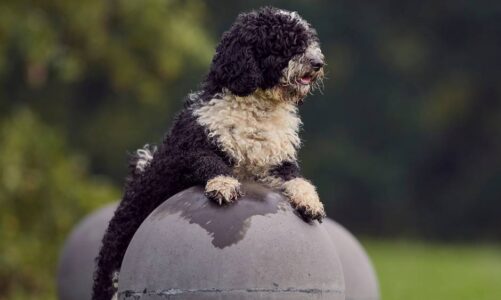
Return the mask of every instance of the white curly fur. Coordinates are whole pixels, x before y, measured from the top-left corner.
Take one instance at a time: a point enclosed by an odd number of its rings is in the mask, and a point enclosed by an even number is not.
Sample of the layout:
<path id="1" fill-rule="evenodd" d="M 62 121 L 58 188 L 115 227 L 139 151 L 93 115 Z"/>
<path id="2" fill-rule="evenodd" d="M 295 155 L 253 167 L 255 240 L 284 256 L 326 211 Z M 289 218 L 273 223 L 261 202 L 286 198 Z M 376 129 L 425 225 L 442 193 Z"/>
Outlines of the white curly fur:
<path id="1" fill-rule="evenodd" d="M 284 161 L 296 161 L 297 149 L 300 145 L 300 140 L 298 133 L 301 124 L 301 120 L 297 114 L 297 106 L 289 102 L 284 102 L 275 98 L 271 90 L 264 91 L 259 90 L 249 96 L 245 97 L 235 96 L 228 92 L 219 99 L 213 99 L 208 104 L 196 109 L 194 113 L 199 123 L 209 129 L 209 136 L 217 141 L 222 149 L 228 154 L 235 163 L 234 176 L 242 180 L 253 180 L 257 177 L 265 177 L 270 169 Z"/>
<path id="2" fill-rule="evenodd" d="M 297 208 L 304 209 L 308 213 L 312 215 L 316 215 L 325 216 L 324 206 L 320 200 L 315 188 L 308 180 L 301 178 L 296 178 L 291 180 L 284 182 L 282 186 L 284 194 L 290 199 L 292 205 Z"/>
<path id="3" fill-rule="evenodd" d="M 220 175 L 211 179 L 206 183 L 205 192 L 209 194 L 213 194 L 213 196 L 217 202 L 221 205 L 225 203 L 229 203 L 235 200 L 239 196 L 240 192 L 240 188 L 241 184 L 238 180 L 232 177 Z"/>
<path id="4" fill-rule="evenodd" d="M 315 75 L 316 77 L 311 85 L 302 85 L 297 83 L 299 77 L 308 73 L 309 67 L 309 59 L 313 58 L 324 61 L 324 56 L 318 43 L 314 42 L 308 46 L 304 53 L 295 56 L 288 62 L 288 66 L 282 70 L 281 85 L 286 86 L 293 86 L 299 93 L 299 99 L 316 90 L 322 90 L 324 73 L 323 68 Z"/>
<path id="5" fill-rule="evenodd" d="M 146 144 L 143 148 L 136 150 L 136 154 L 138 158 L 136 164 L 136 169 L 141 172 L 144 172 L 145 168 L 150 164 L 153 158 L 154 153 L 157 151 L 157 147 Z"/>

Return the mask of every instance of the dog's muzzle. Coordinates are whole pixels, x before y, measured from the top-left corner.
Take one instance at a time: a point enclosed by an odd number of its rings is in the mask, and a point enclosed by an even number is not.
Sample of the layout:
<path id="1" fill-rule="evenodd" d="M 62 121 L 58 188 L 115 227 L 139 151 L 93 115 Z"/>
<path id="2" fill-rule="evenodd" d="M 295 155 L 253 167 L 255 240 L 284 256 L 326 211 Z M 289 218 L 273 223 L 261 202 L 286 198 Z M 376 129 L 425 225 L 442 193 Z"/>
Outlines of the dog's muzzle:
<path id="1" fill-rule="evenodd" d="M 311 59 L 310 62 L 311 67 L 314 71 L 318 71 L 324 66 L 324 62 L 322 60 L 318 59 Z"/>

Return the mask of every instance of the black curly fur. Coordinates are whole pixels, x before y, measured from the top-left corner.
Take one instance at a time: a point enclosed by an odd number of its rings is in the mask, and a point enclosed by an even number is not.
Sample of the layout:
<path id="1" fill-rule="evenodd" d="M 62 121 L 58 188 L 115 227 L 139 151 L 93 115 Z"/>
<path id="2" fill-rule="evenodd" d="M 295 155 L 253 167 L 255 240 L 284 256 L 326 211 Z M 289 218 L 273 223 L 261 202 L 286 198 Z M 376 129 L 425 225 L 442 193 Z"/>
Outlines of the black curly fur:
<path id="1" fill-rule="evenodd" d="M 201 105 L 226 89 L 237 95 L 248 95 L 258 88 L 266 89 L 278 84 L 282 71 L 292 57 L 303 52 L 312 40 L 318 40 L 315 31 L 310 27 L 287 15 L 278 13 L 278 9 L 267 7 L 256 11 L 240 14 L 229 31 L 224 33 L 213 60 L 208 74 L 202 85 L 200 94 L 187 98 L 185 108 L 177 115 L 172 128 L 153 156 L 152 160 L 142 172 L 138 172 L 134 167 L 137 158 L 133 158 L 131 175 L 126 184 L 124 196 L 111 221 L 102 241 L 102 247 L 96 260 L 97 268 L 94 277 L 93 300 L 110 300 L 116 289 L 112 285 L 112 273 L 120 269 L 121 263 L 128 245 L 137 229 L 146 217 L 163 201 L 176 193 L 194 185 L 203 185 L 210 179 L 220 175 L 232 175 L 232 162 L 207 134 L 207 130 L 198 124 L 192 112 L 194 107 Z M 299 176 L 299 170 L 296 162 L 287 162 L 275 168 L 273 174 L 286 180 Z"/>
<path id="2" fill-rule="evenodd" d="M 312 27 L 306 27 L 298 20 L 284 14 L 279 14 L 277 8 L 267 7 L 259 10 L 240 14 L 230 29 L 224 33 L 213 58 L 210 70 L 202 87 L 205 95 L 213 95 L 221 92 L 224 87 L 240 97 L 248 95 L 258 88 L 266 89 L 274 86 L 278 83 L 281 76 L 281 71 L 285 68 L 292 57 L 303 52 L 311 41 L 319 41 L 316 32 Z"/>
<path id="3" fill-rule="evenodd" d="M 279 165 L 269 171 L 270 175 L 273 176 L 280 178 L 286 181 L 296 178 L 300 176 L 300 172 L 299 165 L 295 162 L 286 161 Z"/>

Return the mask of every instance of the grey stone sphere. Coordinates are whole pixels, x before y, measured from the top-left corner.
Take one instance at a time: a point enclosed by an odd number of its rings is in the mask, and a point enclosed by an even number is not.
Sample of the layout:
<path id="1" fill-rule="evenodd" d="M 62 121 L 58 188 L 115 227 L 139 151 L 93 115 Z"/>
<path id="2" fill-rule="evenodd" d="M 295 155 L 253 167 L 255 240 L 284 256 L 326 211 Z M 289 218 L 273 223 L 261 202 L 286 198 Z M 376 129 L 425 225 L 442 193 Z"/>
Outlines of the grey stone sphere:
<path id="1" fill-rule="evenodd" d="M 323 225 L 330 235 L 337 249 L 337 253 L 332 253 L 339 257 L 342 264 L 345 282 L 345 292 L 346 300 L 380 300 L 380 295 L 379 286 L 376 274 L 370 259 L 361 245 L 354 236 L 338 223 L 330 219 L 325 219 Z"/>
<path id="2" fill-rule="evenodd" d="M 58 299 L 63 300 L 90 300 L 92 291 L 94 267 L 95 265 L 94 260 L 98 253 L 104 233 L 110 221 L 117 206 L 117 202 L 106 206 L 91 214 L 81 221 L 70 234 L 63 247 L 60 257 L 57 273 L 57 285 Z"/>
<path id="3" fill-rule="evenodd" d="M 341 263 L 336 253 L 336 249 L 324 226 L 315 221 L 310 223 L 304 222 L 281 194 L 255 184 L 243 184 L 243 190 L 245 195 L 232 204 L 221 207 L 206 198 L 202 187 L 192 187 L 172 197 L 159 206 L 142 224 L 134 236 L 124 257 L 119 278 L 118 299 L 150 300 L 165 299 L 276 299 L 320 299 L 345 300 L 344 278 Z"/>

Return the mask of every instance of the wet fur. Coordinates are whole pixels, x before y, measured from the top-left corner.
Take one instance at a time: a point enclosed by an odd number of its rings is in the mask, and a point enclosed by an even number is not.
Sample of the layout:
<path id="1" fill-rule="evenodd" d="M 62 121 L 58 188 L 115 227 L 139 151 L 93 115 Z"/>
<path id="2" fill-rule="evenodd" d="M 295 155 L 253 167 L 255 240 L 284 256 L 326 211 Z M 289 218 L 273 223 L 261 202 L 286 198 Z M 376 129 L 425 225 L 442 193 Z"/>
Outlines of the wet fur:
<path id="1" fill-rule="evenodd" d="M 291 182 L 301 177 L 296 157 L 300 142 L 297 134 L 301 123 L 294 104 L 302 100 L 310 88 L 295 84 L 297 72 L 289 72 L 287 68 L 301 68 L 300 61 L 311 47 L 319 44 L 315 30 L 296 14 L 269 7 L 239 15 L 230 30 L 224 33 L 218 46 L 208 74 L 201 86 L 200 91 L 187 97 L 185 107 L 176 117 L 170 130 L 158 149 L 146 148 L 139 151 L 133 157 L 131 164 L 131 174 L 126 182 L 124 195 L 105 233 L 99 255 L 96 260 L 97 268 L 94 277 L 93 300 L 110 300 L 116 291 L 113 281 L 113 274 L 119 270 L 127 247 L 137 229 L 146 217 L 160 204 L 173 195 L 194 185 L 205 185 L 208 196 L 218 201 L 217 196 L 223 197 L 220 202 L 228 202 L 239 196 L 239 180 L 256 180 L 276 188 L 283 189 L 286 194 L 296 198 L 306 195 L 304 199 L 296 199 L 293 203 L 300 204 L 308 199 L 318 201 L 314 187 L 302 180 L 296 189 Z M 323 209 L 309 216 L 319 219 L 323 216 Z M 314 206 L 311 202 L 308 207 Z"/>
<path id="2" fill-rule="evenodd" d="M 220 148 L 231 157 L 233 168 L 233 175 L 240 180 L 254 180 L 265 177 L 271 168 L 285 161 L 295 161 L 300 141 L 298 133 L 301 122 L 297 113 L 297 106 L 291 103 L 275 99 L 260 90 L 248 96 L 241 97 L 228 94 L 213 99 L 206 104 L 199 107 L 193 111 L 199 124 L 207 128 L 209 137 L 214 139 Z"/>

